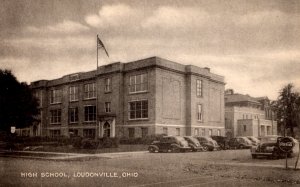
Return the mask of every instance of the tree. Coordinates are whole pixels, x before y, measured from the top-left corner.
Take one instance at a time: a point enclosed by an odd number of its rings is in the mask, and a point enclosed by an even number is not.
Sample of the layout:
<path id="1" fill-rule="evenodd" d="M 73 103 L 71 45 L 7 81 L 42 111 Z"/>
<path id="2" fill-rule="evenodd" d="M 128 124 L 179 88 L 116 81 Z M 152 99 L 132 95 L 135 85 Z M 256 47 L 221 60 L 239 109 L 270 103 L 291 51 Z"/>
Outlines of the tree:
<path id="1" fill-rule="evenodd" d="M 30 126 L 35 120 L 35 117 L 38 113 L 38 101 L 33 95 L 32 91 L 29 86 L 25 83 L 20 83 L 12 73 L 8 70 L 0 70 L 0 130 L 5 130 L 3 131 L 9 132 L 11 126 L 15 126 L 17 128 L 21 128 Z"/>
<path id="2" fill-rule="evenodd" d="M 289 83 L 289 84 L 283 87 L 280 91 L 278 98 L 274 103 L 274 107 L 276 111 L 277 114 L 278 124 L 284 128 L 284 134 L 286 134 L 286 129 L 290 129 L 290 135 L 295 138 L 294 129 L 294 128 L 298 126 L 300 121 L 299 119 L 300 105 L 300 100 L 299 93 L 294 91 L 293 88 L 294 88 L 293 84 Z"/>

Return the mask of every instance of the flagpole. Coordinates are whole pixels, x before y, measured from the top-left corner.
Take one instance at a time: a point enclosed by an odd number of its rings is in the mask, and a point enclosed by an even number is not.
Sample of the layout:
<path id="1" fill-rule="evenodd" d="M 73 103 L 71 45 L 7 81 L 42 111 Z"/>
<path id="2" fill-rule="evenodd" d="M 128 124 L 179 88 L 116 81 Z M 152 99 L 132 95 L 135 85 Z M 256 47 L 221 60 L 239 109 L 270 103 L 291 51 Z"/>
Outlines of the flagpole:
<path id="1" fill-rule="evenodd" d="M 98 139 L 100 136 L 100 124 L 98 124 L 98 93 L 97 89 L 98 90 L 97 82 L 97 78 L 98 62 L 98 33 L 97 36 L 96 40 L 97 56 L 97 64 L 95 76 L 96 86 L 96 130 L 98 126 Z M 97 140 L 97 135 L 96 138 Z"/>

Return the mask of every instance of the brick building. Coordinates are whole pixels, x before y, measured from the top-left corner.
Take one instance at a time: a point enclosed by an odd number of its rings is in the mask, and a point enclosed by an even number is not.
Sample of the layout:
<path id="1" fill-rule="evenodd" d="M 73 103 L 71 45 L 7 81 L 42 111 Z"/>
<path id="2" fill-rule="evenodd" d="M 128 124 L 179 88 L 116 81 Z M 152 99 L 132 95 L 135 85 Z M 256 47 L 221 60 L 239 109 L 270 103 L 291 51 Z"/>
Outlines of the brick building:
<path id="1" fill-rule="evenodd" d="M 225 91 L 225 122 L 226 136 L 230 137 L 243 136 L 253 136 L 258 137 L 268 135 L 277 135 L 277 123 L 275 119 L 275 115 L 270 105 L 270 100 L 266 97 L 262 97 L 256 98 L 246 95 L 236 93 L 231 89 Z"/>
<path id="2" fill-rule="evenodd" d="M 101 137 L 105 136 L 116 137 L 142 137 L 153 134 L 184 135 L 224 135 L 224 77 L 211 73 L 209 68 L 201 68 L 191 65 L 184 65 L 156 57 L 125 63 L 118 62 L 98 67 L 97 71 L 84 72 L 67 75 L 55 80 L 41 80 L 30 83 L 40 101 L 40 122 L 32 127 L 37 131 L 30 134 L 44 136 L 68 136 L 77 135 L 85 137 Z"/>

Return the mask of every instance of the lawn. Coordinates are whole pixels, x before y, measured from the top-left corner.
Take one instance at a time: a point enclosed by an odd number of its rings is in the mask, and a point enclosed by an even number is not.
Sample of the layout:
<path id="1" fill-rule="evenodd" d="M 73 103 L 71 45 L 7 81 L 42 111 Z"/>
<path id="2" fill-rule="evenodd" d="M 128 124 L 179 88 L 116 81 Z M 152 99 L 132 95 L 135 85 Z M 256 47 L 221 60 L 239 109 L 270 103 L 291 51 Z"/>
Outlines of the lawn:
<path id="1" fill-rule="evenodd" d="M 35 151 L 52 152 L 71 153 L 93 154 L 102 153 L 122 152 L 144 151 L 147 151 L 148 145 L 139 144 L 133 145 L 120 144 L 118 147 L 119 148 L 109 148 L 89 149 L 82 149 L 74 148 L 74 147 L 70 145 L 58 146 L 53 145 L 33 146 L 29 146 L 25 148 L 17 150 L 19 151 L 23 150 L 28 151 Z"/>

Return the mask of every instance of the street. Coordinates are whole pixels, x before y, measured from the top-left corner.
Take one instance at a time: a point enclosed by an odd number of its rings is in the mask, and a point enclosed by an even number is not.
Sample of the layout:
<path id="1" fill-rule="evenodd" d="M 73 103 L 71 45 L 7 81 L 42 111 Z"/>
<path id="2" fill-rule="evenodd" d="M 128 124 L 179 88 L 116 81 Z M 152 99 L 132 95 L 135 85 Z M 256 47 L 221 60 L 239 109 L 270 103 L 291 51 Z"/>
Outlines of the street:
<path id="1" fill-rule="evenodd" d="M 283 170 L 285 160 L 252 159 L 248 150 L 227 150 L 225 151 L 186 153 L 150 153 L 146 152 L 134 153 L 114 154 L 110 157 L 99 157 L 91 159 L 74 161 L 64 160 L 59 161 L 49 160 L 0 157 L 0 168 L 1 186 L 96 186 L 271 186 L 300 185 L 300 171 Z M 294 164 L 294 159 L 288 161 L 291 168 Z"/>

